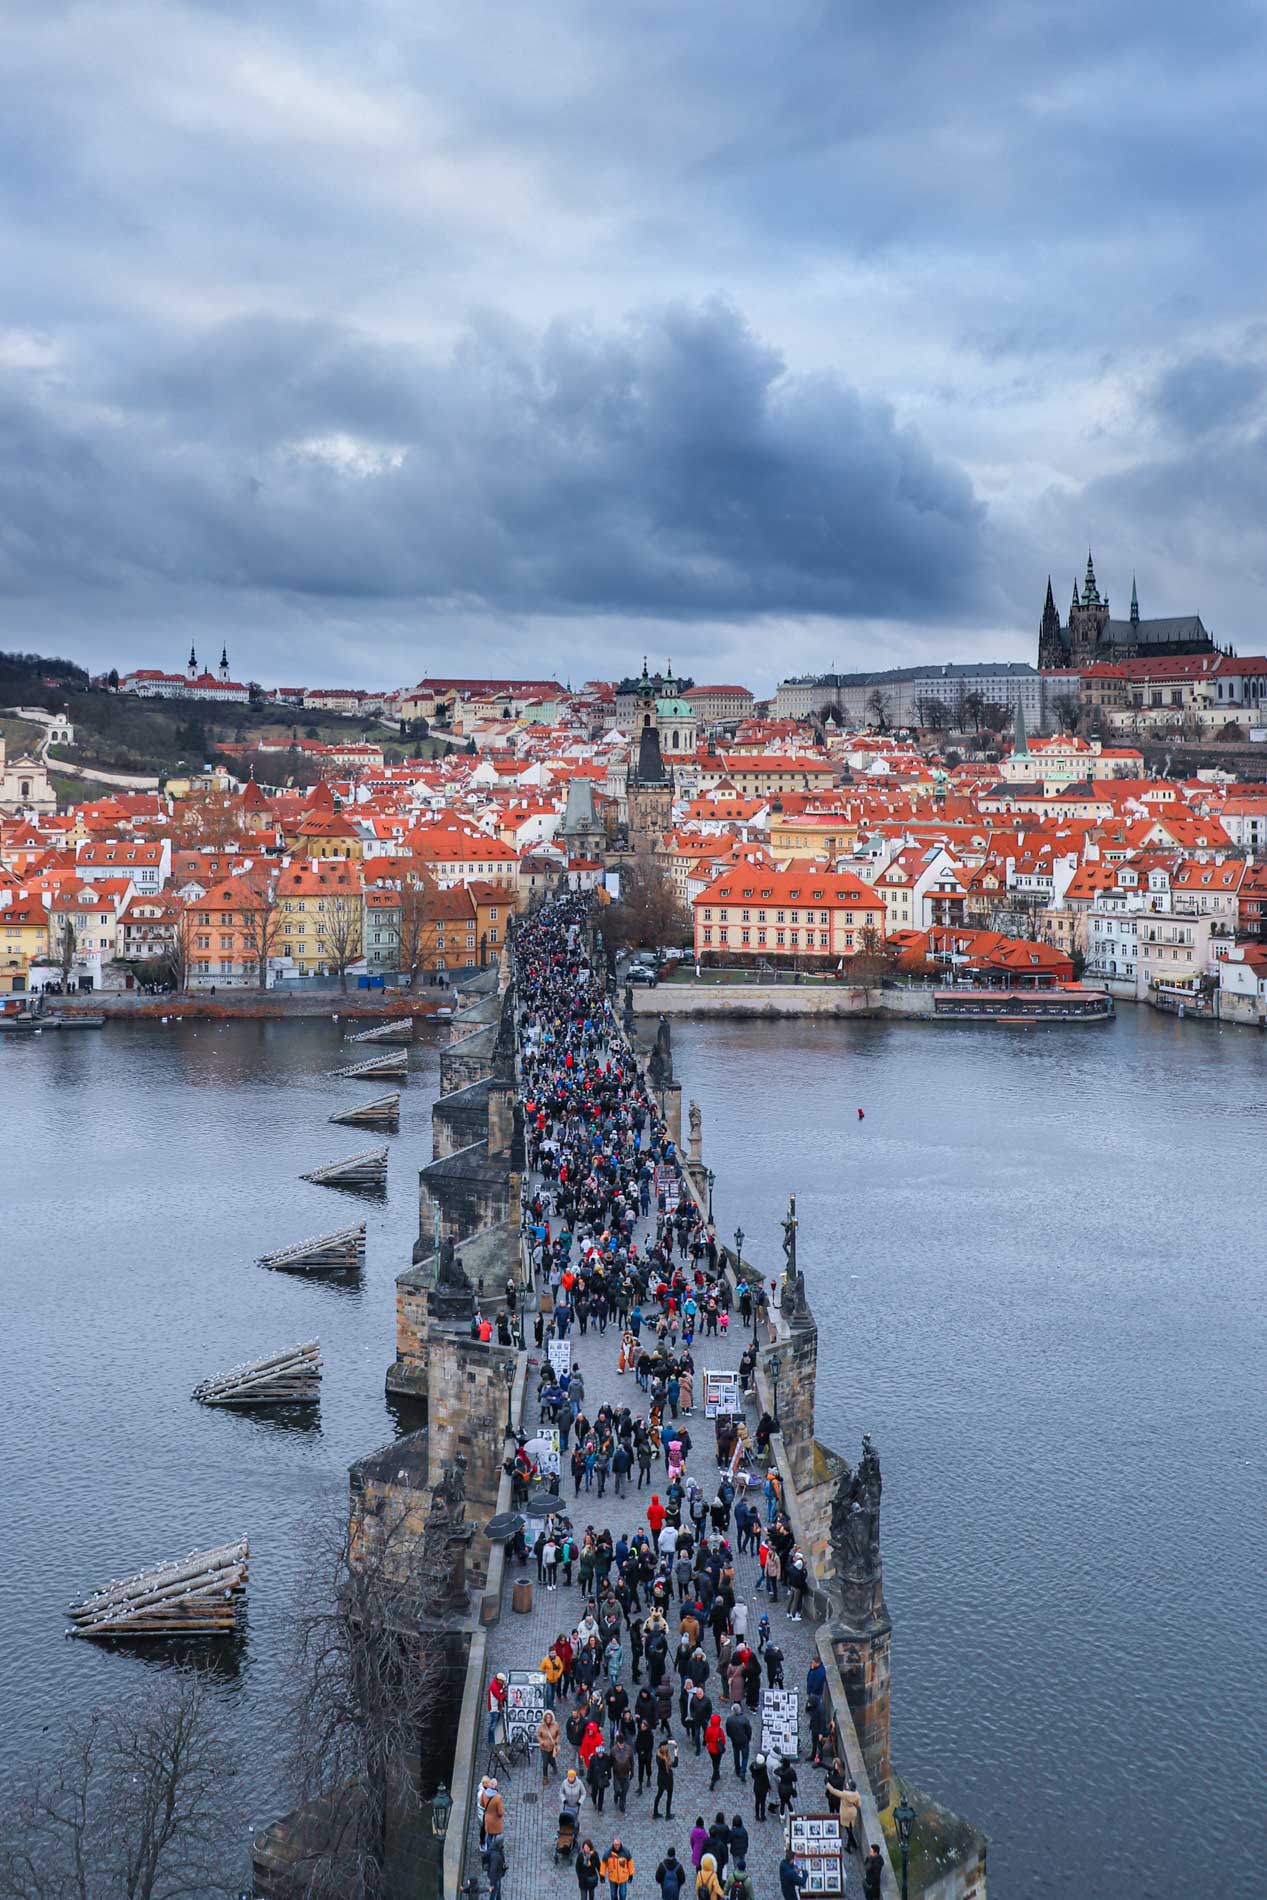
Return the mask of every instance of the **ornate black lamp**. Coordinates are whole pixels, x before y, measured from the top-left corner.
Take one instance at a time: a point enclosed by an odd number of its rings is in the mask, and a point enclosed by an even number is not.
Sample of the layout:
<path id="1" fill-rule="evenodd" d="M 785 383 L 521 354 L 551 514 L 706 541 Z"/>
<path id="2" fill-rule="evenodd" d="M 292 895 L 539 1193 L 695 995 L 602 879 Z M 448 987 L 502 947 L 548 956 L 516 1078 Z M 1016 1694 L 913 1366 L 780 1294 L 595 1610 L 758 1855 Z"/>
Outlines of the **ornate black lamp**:
<path id="1" fill-rule="evenodd" d="M 507 1397 L 507 1409 L 505 1430 L 506 1436 L 514 1436 L 514 1428 L 512 1412 L 512 1401 L 516 1372 L 514 1359 L 506 1361 L 503 1370 L 503 1375 L 506 1383 Z"/>
<path id="2" fill-rule="evenodd" d="M 707 1216 L 710 1226 L 713 1221 L 713 1191 L 716 1178 L 715 1173 L 711 1168 L 706 1168 L 705 1175 L 708 1191 L 708 1212 Z"/>
<path id="3" fill-rule="evenodd" d="M 904 1796 L 893 1812 L 894 1822 L 897 1832 L 902 1861 L 902 1890 L 903 1900 L 908 1900 L 908 1877 L 910 1844 L 915 1812 Z"/>
<path id="4" fill-rule="evenodd" d="M 454 1803 L 446 1785 L 442 1782 L 437 1788 L 432 1798 L 431 1807 L 431 1828 L 433 1836 L 440 1841 L 446 1837 Z"/>

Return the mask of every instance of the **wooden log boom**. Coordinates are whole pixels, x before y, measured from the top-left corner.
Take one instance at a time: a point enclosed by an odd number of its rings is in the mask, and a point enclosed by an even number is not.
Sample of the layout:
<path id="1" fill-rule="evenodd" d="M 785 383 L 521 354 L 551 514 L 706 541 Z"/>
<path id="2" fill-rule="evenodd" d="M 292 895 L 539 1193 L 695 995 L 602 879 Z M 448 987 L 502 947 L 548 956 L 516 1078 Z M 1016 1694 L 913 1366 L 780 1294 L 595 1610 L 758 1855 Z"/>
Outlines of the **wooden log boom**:
<path id="1" fill-rule="evenodd" d="M 374 1080 L 385 1077 L 404 1080 L 408 1079 L 408 1052 L 404 1050 L 390 1050 L 386 1054 L 344 1067 L 332 1072 L 336 1078 Z"/>
<path id="2" fill-rule="evenodd" d="M 300 1178 L 316 1184 L 336 1186 L 361 1191 L 382 1192 L 386 1185 L 388 1148 L 385 1146 L 334 1162 L 303 1174 Z"/>
<path id="3" fill-rule="evenodd" d="M 212 1406 L 249 1406 L 263 1404 L 307 1404 L 320 1402 L 321 1364 L 319 1341 L 312 1340 L 274 1355 L 246 1364 L 202 1382 L 193 1392 L 194 1399 Z"/>
<path id="4" fill-rule="evenodd" d="M 412 1043 L 414 1032 L 413 1018 L 408 1017 L 394 1019 L 371 1028 L 346 1035 L 346 1041 L 356 1044 Z"/>
<path id="5" fill-rule="evenodd" d="M 390 1132 L 397 1132 L 399 1126 L 400 1104 L 400 1091 L 396 1090 L 386 1095 L 378 1097 L 359 1106 L 331 1115 L 328 1120 L 333 1124 L 385 1129 Z"/>
<path id="6" fill-rule="evenodd" d="M 249 1543 L 245 1537 L 227 1545 L 190 1554 L 186 1559 L 156 1566 L 110 1584 L 69 1607 L 70 1635 L 95 1638 L 183 1635 L 231 1635 L 237 1630 L 249 1574 Z"/>
<path id="7" fill-rule="evenodd" d="M 311 1238 L 259 1257 L 258 1264 L 282 1271 L 317 1273 L 353 1270 L 365 1265 L 366 1225 L 362 1223 L 336 1232 Z"/>

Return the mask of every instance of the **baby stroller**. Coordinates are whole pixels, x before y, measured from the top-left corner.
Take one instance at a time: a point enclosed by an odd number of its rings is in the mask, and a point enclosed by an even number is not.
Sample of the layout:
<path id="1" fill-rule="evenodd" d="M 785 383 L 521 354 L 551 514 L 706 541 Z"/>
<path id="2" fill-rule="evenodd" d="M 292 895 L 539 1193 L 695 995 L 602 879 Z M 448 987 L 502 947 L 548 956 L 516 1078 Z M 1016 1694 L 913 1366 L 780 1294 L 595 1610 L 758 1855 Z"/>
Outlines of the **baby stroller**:
<path id="1" fill-rule="evenodd" d="M 575 1847 L 578 1822 L 578 1813 L 570 1808 L 565 1808 L 560 1811 L 554 1853 L 555 1864 L 561 1859 L 570 1860 Z"/>

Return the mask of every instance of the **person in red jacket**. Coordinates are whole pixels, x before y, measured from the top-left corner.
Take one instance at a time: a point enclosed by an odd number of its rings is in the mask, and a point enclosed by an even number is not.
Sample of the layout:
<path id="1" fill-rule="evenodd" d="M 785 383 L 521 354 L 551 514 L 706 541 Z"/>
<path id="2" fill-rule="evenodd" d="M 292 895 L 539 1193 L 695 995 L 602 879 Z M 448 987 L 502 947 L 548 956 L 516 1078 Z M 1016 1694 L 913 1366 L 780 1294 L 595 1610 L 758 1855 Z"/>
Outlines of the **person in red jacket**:
<path id="1" fill-rule="evenodd" d="M 581 1760 L 584 1768 L 588 1769 L 591 1758 L 597 1748 L 603 1746 L 603 1737 L 601 1728 L 595 1722 L 590 1722 L 585 1731 L 579 1751 Z"/>
<path id="2" fill-rule="evenodd" d="M 704 1745 L 712 1763 L 712 1777 L 710 1788 L 715 1787 L 720 1779 L 721 1765 L 726 1745 L 726 1738 L 720 1715 L 715 1711 L 710 1718 L 704 1732 Z"/>
<path id="3" fill-rule="evenodd" d="M 496 1740 L 496 1728 L 506 1700 L 507 1692 L 506 1675 L 498 1673 L 491 1679 L 487 1692 L 486 1705 L 488 1716 L 488 1747 L 492 1747 Z"/>
<path id="4" fill-rule="evenodd" d="M 657 1494 L 653 1494 L 646 1512 L 647 1519 L 654 1537 L 658 1538 L 665 1520 L 665 1509 Z"/>

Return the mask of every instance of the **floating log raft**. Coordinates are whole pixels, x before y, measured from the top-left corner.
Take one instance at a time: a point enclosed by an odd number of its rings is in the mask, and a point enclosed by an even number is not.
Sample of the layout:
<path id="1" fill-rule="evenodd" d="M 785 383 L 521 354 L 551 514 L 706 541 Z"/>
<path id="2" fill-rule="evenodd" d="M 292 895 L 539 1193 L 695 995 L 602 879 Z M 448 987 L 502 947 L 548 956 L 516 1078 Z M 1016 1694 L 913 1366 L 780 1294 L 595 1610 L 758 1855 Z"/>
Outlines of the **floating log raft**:
<path id="1" fill-rule="evenodd" d="M 320 1396 L 321 1364 L 319 1341 L 312 1340 L 270 1356 L 238 1367 L 201 1383 L 193 1392 L 194 1399 L 211 1406 L 243 1406 L 318 1403 Z"/>
<path id="2" fill-rule="evenodd" d="M 397 1090 L 356 1107 L 329 1116 L 329 1121 L 333 1124 L 382 1129 L 394 1133 L 398 1131 L 400 1108 L 400 1091 Z"/>
<path id="3" fill-rule="evenodd" d="M 365 1262 L 366 1225 L 362 1223 L 325 1235 L 311 1238 L 259 1257 L 258 1265 L 284 1271 L 311 1273 L 348 1271 L 361 1268 Z"/>
<path id="4" fill-rule="evenodd" d="M 346 1040 L 352 1043 L 368 1044 L 412 1043 L 414 1032 L 413 1018 L 407 1016 L 395 1018 L 371 1028 L 347 1035 Z"/>
<path id="5" fill-rule="evenodd" d="M 230 1544 L 191 1554 L 184 1560 L 159 1565 L 112 1584 L 69 1607 L 70 1635 L 96 1639 L 184 1636 L 227 1636 L 236 1633 L 248 1581 L 249 1547 L 246 1537 Z"/>
<path id="6" fill-rule="evenodd" d="M 408 1079 L 408 1054 L 406 1050 L 388 1052 L 384 1055 L 342 1068 L 332 1072 L 337 1078 L 374 1080 L 385 1077 Z"/>
<path id="7" fill-rule="evenodd" d="M 300 1178 L 311 1183 L 334 1186 L 360 1192 L 384 1192 L 386 1185 L 388 1148 L 385 1146 L 334 1162 L 304 1174 Z"/>

